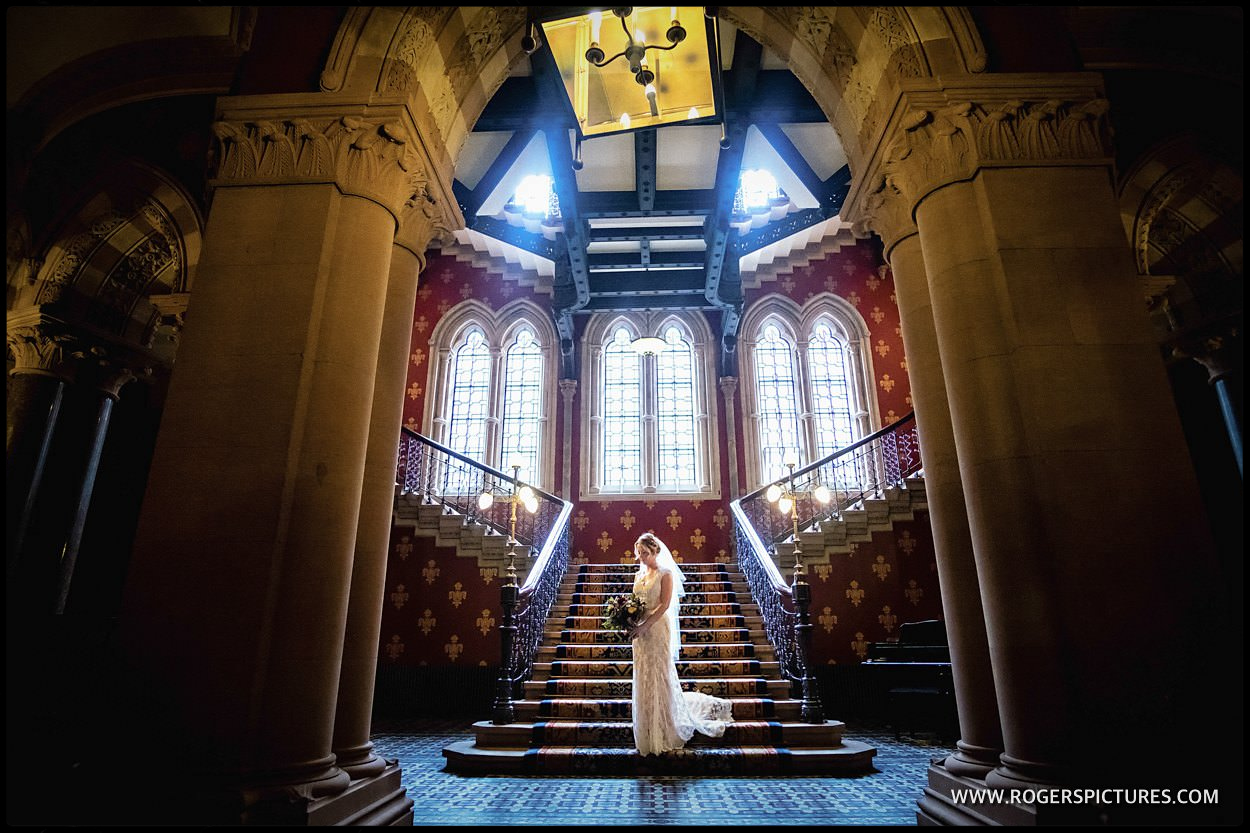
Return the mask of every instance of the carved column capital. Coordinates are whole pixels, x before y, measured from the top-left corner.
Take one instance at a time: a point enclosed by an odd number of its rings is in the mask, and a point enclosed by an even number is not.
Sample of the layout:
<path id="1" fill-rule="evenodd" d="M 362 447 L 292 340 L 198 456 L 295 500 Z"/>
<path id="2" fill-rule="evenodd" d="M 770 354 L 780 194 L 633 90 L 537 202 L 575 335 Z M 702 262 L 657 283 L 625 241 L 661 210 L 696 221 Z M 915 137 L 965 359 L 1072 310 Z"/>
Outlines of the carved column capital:
<path id="1" fill-rule="evenodd" d="M 222 116 L 212 127 L 216 148 L 216 163 L 212 187 L 331 183 L 347 194 L 375 201 L 392 213 L 399 229 L 405 226 L 414 207 L 437 227 L 459 228 L 459 211 L 450 187 L 450 176 L 436 169 L 423 137 L 407 106 L 401 102 L 361 102 L 322 93 L 315 96 L 250 96 L 225 99 Z M 408 229 L 414 240 L 403 245 L 421 245 L 423 221 Z"/>
<path id="2" fill-rule="evenodd" d="M 566 406 L 571 405 L 574 396 L 577 390 L 578 385 L 578 381 L 574 379 L 561 379 L 559 382 L 559 388 Z"/>
<path id="3" fill-rule="evenodd" d="M 1063 75 L 982 75 L 942 80 L 941 86 L 928 86 L 931 82 L 909 82 L 901 91 L 890 121 L 882 128 L 864 174 L 852 187 L 845 212 L 855 223 L 894 236 L 894 243 L 906 236 L 915 206 L 928 194 L 945 185 L 972 178 L 981 169 L 996 167 L 1110 166 L 1113 161 L 1108 101 L 1103 96 L 1100 76 L 1089 72 Z"/>
<path id="4" fill-rule="evenodd" d="M 71 337 L 46 324 L 40 323 L 15 325 L 10 321 L 6 334 L 8 347 L 15 359 L 15 365 L 10 372 L 11 375 L 28 374 L 45 375 L 67 380 L 72 374 L 72 362 L 70 352 L 74 343 Z"/>
<path id="5" fill-rule="evenodd" d="M 1244 360 L 1240 320 L 1218 322 L 1178 336 L 1173 343 L 1172 352 L 1174 357 L 1182 359 L 1192 359 L 1207 368 L 1209 383 L 1214 384 L 1223 378 L 1241 371 Z"/>
<path id="6" fill-rule="evenodd" d="M 736 392 L 738 385 L 738 378 L 730 376 L 719 377 L 719 386 L 726 401 L 731 401 Z"/>

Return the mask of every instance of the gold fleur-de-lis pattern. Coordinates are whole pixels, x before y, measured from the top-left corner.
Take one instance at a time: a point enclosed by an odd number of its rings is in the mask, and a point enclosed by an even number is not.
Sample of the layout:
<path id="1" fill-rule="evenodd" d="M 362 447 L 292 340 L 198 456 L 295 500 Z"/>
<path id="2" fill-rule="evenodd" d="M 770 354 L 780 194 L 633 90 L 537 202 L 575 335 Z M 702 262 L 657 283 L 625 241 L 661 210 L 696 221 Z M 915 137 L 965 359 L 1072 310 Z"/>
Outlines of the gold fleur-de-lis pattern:
<path id="1" fill-rule="evenodd" d="M 728 524 L 729 518 L 724 509 L 718 508 L 713 518 L 713 522 L 718 529 L 724 530 Z"/>
<path id="2" fill-rule="evenodd" d="M 576 516 L 573 520 L 573 523 L 579 531 L 584 530 L 590 520 L 585 511 L 583 510 L 578 510 Z"/>
<path id="3" fill-rule="evenodd" d="M 875 324 L 881 324 L 885 319 L 886 316 L 879 306 L 874 306 L 872 312 L 870 313 L 870 317 Z"/>
<path id="4" fill-rule="evenodd" d="M 473 296 L 474 293 L 471 284 L 466 283 L 461 287 L 460 293 L 461 299 L 467 299 Z"/>
<path id="5" fill-rule="evenodd" d="M 418 382 L 414 381 L 407 387 L 407 395 L 410 400 L 417 400 L 422 394 L 422 385 Z"/>
<path id="6" fill-rule="evenodd" d="M 448 593 L 448 599 L 454 608 L 458 608 L 466 599 L 468 594 L 461 582 L 457 581 Z"/>
<path id="7" fill-rule="evenodd" d="M 495 618 L 491 616 L 491 611 L 488 609 L 484 609 L 479 617 L 475 621 L 476 626 L 483 636 L 488 635 L 490 631 L 494 628 L 496 622 Z"/>
<path id="8" fill-rule="evenodd" d="M 892 612 L 890 605 L 883 605 L 881 614 L 877 618 L 878 621 L 887 633 L 891 633 L 899 618 Z"/>
<path id="9" fill-rule="evenodd" d="M 924 595 L 924 589 L 918 586 L 918 582 L 914 579 L 909 579 L 907 587 L 903 592 L 906 599 L 914 606 L 918 606 Z"/>
<path id="10" fill-rule="evenodd" d="M 421 617 L 418 621 L 418 625 L 421 630 L 422 634 L 428 636 L 432 630 L 437 626 L 437 619 L 434 617 L 432 609 L 426 608 Z"/>
<path id="11" fill-rule="evenodd" d="M 819 578 L 821 582 L 827 582 L 833 570 L 833 564 L 826 564 L 824 565 L 816 565 L 811 568 L 811 571 Z"/>
<path id="12" fill-rule="evenodd" d="M 831 633 L 835 625 L 838 624 L 838 616 L 832 612 L 831 606 L 825 606 L 822 610 L 821 615 L 817 617 L 817 620 L 827 633 Z"/>
<path id="13" fill-rule="evenodd" d="M 426 567 L 422 569 L 421 573 L 427 583 L 432 585 L 436 580 L 442 571 L 438 566 L 436 561 L 432 559 L 427 562 Z"/>
<path id="14" fill-rule="evenodd" d="M 424 363 L 426 355 L 425 351 L 420 348 L 414 348 L 410 355 L 410 363 L 418 366 Z"/>
<path id="15" fill-rule="evenodd" d="M 490 585 L 499 574 L 499 567 L 480 567 L 479 570 L 480 577 L 485 584 Z"/>
<path id="16" fill-rule="evenodd" d="M 697 511 L 703 505 L 704 501 L 696 498 L 689 501 L 691 506 Z"/>
<path id="17" fill-rule="evenodd" d="M 460 643 L 459 636 L 452 634 L 449 641 L 443 645 L 444 652 L 453 663 L 457 661 L 463 653 L 464 649 L 464 645 Z"/>
<path id="18" fill-rule="evenodd" d="M 896 384 L 896 382 L 888 373 L 882 375 L 878 383 L 882 390 L 888 393 L 888 392 L 892 391 Z"/>
<path id="19" fill-rule="evenodd" d="M 859 585 L 858 580 L 851 580 L 849 586 L 845 592 L 845 596 L 850 602 L 854 606 L 858 607 L 862 602 L 865 596 L 865 591 Z"/>
<path id="20" fill-rule="evenodd" d="M 404 425 L 409 430 L 420 433 L 420 427 L 415 417 L 409 416 L 405 421 Z"/>
<path id="21" fill-rule="evenodd" d="M 867 656 L 868 642 L 866 641 L 862 632 L 856 632 L 855 638 L 850 644 L 851 649 L 859 659 L 863 660 Z"/>
<path id="22" fill-rule="evenodd" d="M 628 532 L 633 527 L 637 520 L 630 509 L 626 509 L 619 519 L 622 527 Z"/>
<path id="23" fill-rule="evenodd" d="M 872 571 L 880 581 L 884 582 L 891 571 L 892 565 L 888 563 L 883 555 L 876 555 L 875 562 L 871 566 Z"/>
<path id="24" fill-rule="evenodd" d="M 897 540 L 897 546 L 900 551 L 907 555 L 911 555 L 916 546 L 917 542 L 912 536 L 910 530 L 903 529 L 900 533 Z"/>
<path id="25" fill-rule="evenodd" d="M 408 599 L 410 594 L 407 592 L 404 584 L 401 583 L 396 585 L 395 589 L 390 595 L 390 599 L 392 604 L 397 610 L 401 610 Z"/>
<path id="26" fill-rule="evenodd" d="M 702 530 L 697 527 L 689 538 L 692 547 L 696 550 L 701 550 L 707 539 L 705 535 L 702 534 Z"/>
<path id="27" fill-rule="evenodd" d="M 884 358 L 884 357 L 888 355 L 891 349 L 890 345 L 883 340 L 879 339 L 874 349 L 877 354 Z"/>
<path id="28" fill-rule="evenodd" d="M 384 651 L 387 658 L 393 662 L 397 660 L 404 652 L 406 647 L 399 634 L 391 635 L 390 641 L 384 646 Z"/>
<path id="29" fill-rule="evenodd" d="M 614 540 L 605 529 L 600 535 L 597 540 L 597 544 L 601 550 L 606 553 L 613 544 Z"/>
<path id="30" fill-rule="evenodd" d="M 411 555 L 414 546 L 409 535 L 404 535 L 395 543 L 394 550 L 395 555 L 402 561 L 406 560 Z"/>
<path id="31" fill-rule="evenodd" d="M 673 509 L 669 511 L 666 521 L 672 530 L 676 531 L 681 524 L 682 518 L 676 509 Z"/>

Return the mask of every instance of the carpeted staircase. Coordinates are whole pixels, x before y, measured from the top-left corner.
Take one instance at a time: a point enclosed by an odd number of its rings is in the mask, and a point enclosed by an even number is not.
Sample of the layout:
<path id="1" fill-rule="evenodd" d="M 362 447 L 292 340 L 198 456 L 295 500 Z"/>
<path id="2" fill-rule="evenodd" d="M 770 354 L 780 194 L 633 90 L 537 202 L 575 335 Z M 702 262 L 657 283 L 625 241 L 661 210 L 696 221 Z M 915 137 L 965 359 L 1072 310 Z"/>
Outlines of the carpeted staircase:
<path id="1" fill-rule="evenodd" d="M 684 686 L 733 701 L 735 721 L 720 739 L 696 734 L 684 749 L 657 756 L 640 756 L 634 748 L 631 723 L 632 649 L 622 634 L 602 629 L 603 605 L 609 595 L 630 590 L 636 567 L 625 565 L 579 565 L 568 570 L 557 598 L 523 699 L 515 703 L 516 722 L 502 726 L 485 721 L 474 724 L 476 740 L 455 743 L 444 749 L 448 771 L 463 773 L 598 774 L 669 773 L 692 774 L 857 774 L 871 771 L 875 747 L 842 738 L 843 723 L 809 724 L 800 720 L 800 701 L 792 697 L 790 683 L 782 675 L 743 576 L 734 565 L 705 563 L 680 565 L 688 578 L 679 616 L 683 641 L 678 671 Z"/>

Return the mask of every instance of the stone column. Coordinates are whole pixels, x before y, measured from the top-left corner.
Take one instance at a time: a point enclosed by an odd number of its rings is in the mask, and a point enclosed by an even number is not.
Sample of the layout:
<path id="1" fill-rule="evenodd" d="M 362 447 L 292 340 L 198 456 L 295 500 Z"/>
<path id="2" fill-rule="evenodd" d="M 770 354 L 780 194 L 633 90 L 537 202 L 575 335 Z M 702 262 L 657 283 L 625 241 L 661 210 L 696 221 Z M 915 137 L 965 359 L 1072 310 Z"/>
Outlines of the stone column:
<path id="1" fill-rule="evenodd" d="M 333 750 L 339 766 L 354 779 L 380 774 L 387 764 L 372 751 L 370 731 L 395 486 L 398 447 L 419 274 L 426 264 L 425 252 L 433 227 L 426 212 L 409 204 L 392 254 L 373 395 L 359 522 L 357 527 L 349 603 L 334 726 Z M 424 195 L 417 202 L 430 206 Z"/>
<path id="2" fill-rule="evenodd" d="M 66 378 L 67 338 L 47 322 L 37 308 L 8 314 L 6 341 L 17 362 L 8 374 L 6 398 L 6 575 L 10 593 L 24 593 L 24 584 L 18 580 L 19 558 L 45 467 L 48 453 L 62 402 Z"/>
<path id="3" fill-rule="evenodd" d="M 149 722 L 176 748 L 182 765 L 205 776 L 204 782 L 182 782 L 187 795 L 210 793 L 200 810 L 213 819 L 263 823 L 304 820 L 312 800 L 344 791 L 351 779 L 336 765 L 332 742 L 379 352 L 396 226 L 406 203 L 426 176 L 426 154 L 409 111 L 402 103 L 376 99 L 364 104 L 311 95 L 237 97 L 219 102 L 215 190 L 196 287 L 195 312 L 184 329 L 155 453 L 123 610 L 123 646 L 138 688 L 166 708 Z"/>
<path id="4" fill-rule="evenodd" d="M 736 424 L 736 394 L 738 382 L 737 377 L 728 377 L 721 377 L 719 381 L 725 405 L 725 430 L 727 434 L 727 440 L 729 475 L 730 497 L 739 495 L 739 481 Z"/>
<path id="5" fill-rule="evenodd" d="M 82 437 L 73 438 L 73 444 L 81 449 L 81 457 L 76 461 L 66 507 L 69 524 L 53 541 L 59 554 L 55 584 L 52 590 L 51 609 L 54 614 L 63 614 L 69 597 L 78 554 L 114 404 L 119 398 L 122 387 L 137 378 L 131 368 L 108 358 L 99 351 L 79 369 L 76 386 L 81 388 L 85 406 L 82 424 L 63 424 L 63 428 L 82 433 Z"/>
<path id="6" fill-rule="evenodd" d="M 1182 339 L 1173 347 L 1173 354 L 1179 358 L 1191 358 L 1208 370 L 1208 382 L 1215 390 L 1238 472 L 1244 476 L 1242 428 L 1243 384 L 1243 351 L 1239 325 L 1226 325 Z"/>
<path id="7" fill-rule="evenodd" d="M 573 491 L 572 478 L 572 443 L 574 419 L 573 408 L 573 403 L 578 384 L 576 379 L 561 379 L 558 384 L 562 396 L 563 418 L 562 422 L 563 440 L 562 467 L 562 494 L 566 499 L 572 500 Z"/>
<path id="8" fill-rule="evenodd" d="M 1156 754 L 1159 726 L 1175 725 L 1195 699 L 1191 635 L 1216 629 L 1209 616 L 1214 564 L 1207 524 L 1171 395 L 1142 304 L 1112 187 L 1110 133 L 1098 75 L 943 78 L 943 87 L 905 89 L 870 171 L 850 202 L 860 210 L 899 199 L 916 221 L 926 271 L 984 607 L 1005 751 L 985 782 L 994 787 L 1073 783 L 1160 787 L 1158 772 L 1181 762 Z"/>
<path id="9" fill-rule="evenodd" d="M 886 235 L 886 257 L 893 271 L 925 475 L 925 484 L 951 661 L 960 731 L 957 749 L 943 764 L 947 771 L 967 777 L 984 778 L 997 764 L 1003 745 L 982 602 L 949 407 L 920 240 L 913 226 L 904 230 L 901 241 Z"/>

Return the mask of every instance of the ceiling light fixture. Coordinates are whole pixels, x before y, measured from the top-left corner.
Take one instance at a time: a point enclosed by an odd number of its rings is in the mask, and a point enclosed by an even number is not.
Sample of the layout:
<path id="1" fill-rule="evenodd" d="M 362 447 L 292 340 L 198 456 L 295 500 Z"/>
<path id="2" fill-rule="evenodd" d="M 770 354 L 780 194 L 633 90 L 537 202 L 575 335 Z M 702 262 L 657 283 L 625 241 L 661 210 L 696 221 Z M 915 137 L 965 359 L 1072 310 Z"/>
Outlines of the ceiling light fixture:
<path id="1" fill-rule="evenodd" d="M 723 104 L 715 13 L 710 7 L 619 7 L 604 11 L 590 11 L 570 16 L 568 7 L 551 7 L 550 14 L 562 15 L 548 19 L 535 16 L 521 46 L 528 52 L 537 52 L 545 39 L 570 103 L 580 138 L 658 127 L 678 123 L 717 123 L 722 120 Z M 647 33 L 662 32 L 667 45 L 647 42 Z M 530 7 L 541 13 L 545 7 Z M 690 25 L 700 19 L 704 25 Z M 607 49 L 617 49 L 609 57 Z"/>

